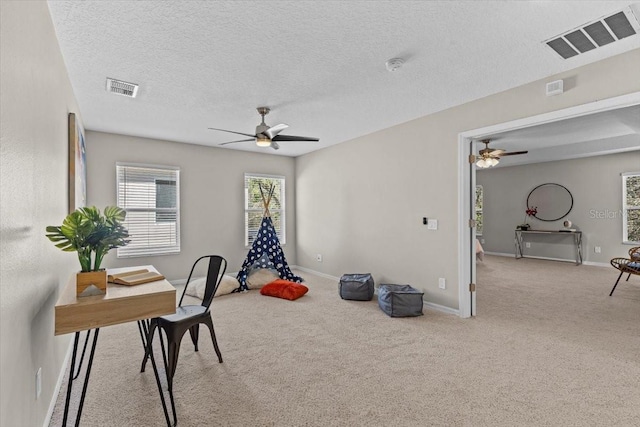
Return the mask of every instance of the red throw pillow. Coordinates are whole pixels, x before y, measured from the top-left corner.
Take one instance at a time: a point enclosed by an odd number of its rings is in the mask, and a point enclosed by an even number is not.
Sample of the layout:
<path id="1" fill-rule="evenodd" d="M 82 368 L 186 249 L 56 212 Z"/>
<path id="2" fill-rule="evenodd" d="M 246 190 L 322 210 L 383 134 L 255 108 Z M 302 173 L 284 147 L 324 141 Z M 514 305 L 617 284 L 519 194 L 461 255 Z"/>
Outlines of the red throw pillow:
<path id="1" fill-rule="evenodd" d="M 295 300 L 301 297 L 308 292 L 308 288 L 304 285 L 297 283 L 281 279 L 278 279 L 265 285 L 260 289 L 260 293 L 264 295 L 286 299 L 291 300 Z"/>

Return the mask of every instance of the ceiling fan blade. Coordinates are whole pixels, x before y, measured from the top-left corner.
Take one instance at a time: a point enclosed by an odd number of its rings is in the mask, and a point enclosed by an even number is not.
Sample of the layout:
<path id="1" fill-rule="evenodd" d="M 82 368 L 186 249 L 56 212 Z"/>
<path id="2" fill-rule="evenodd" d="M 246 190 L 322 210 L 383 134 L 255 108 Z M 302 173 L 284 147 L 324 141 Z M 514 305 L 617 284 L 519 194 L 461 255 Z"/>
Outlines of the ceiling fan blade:
<path id="1" fill-rule="evenodd" d="M 219 144 L 218 144 L 219 146 L 236 143 L 241 142 L 255 141 L 255 138 L 250 138 L 252 139 L 247 139 L 232 141 L 227 142 Z"/>
<path id="2" fill-rule="evenodd" d="M 241 135 L 255 138 L 257 136 L 255 135 L 239 132 L 222 129 L 216 128 L 207 128 L 210 130 L 224 131 L 225 132 L 237 134 Z"/>
<path id="3" fill-rule="evenodd" d="M 287 128 L 290 127 L 286 124 L 279 124 L 269 128 L 268 130 L 264 132 L 270 139 L 272 139 L 282 131 Z"/>
<path id="4" fill-rule="evenodd" d="M 278 150 L 280 147 L 277 143 L 272 140 L 271 143 L 271 148 L 275 149 L 273 150 Z"/>
<path id="5" fill-rule="evenodd" d="M 273 138 L 272 137 L 272 141 L 300 141 L 313 142 L 317 142 L 320 140 L 316 138 L 315 138 L 288 135 L 278 135 Z"/>
<path id="6" fill-rule="evenodd" d="M 526 154 L 529 152 L 527 151 L 519 151 L 515 152 L 506 152 L 502 154 L 500 154 L 501 158 L 502 156 L 517 155 Z"/>
<path id="7" fill-rule="evenodd" d="M 499 156 L 504 155 L 502 154 L 506 152 L 504 149 L 490 149 L 490 155 L 495 156 Z"/>

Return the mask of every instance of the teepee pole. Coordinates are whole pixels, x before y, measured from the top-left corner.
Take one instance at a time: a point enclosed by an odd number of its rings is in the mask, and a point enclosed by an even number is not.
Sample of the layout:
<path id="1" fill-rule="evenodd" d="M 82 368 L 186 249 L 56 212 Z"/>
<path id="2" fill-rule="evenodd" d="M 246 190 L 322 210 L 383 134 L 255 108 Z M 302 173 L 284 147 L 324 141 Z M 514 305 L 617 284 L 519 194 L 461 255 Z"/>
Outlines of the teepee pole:
<path id="1" fill-rule="evenodd" d="M 266 197 L 261 183 L 260 182 L 259 187 L 261 193 L 261 197 L 263 202 L 264 210 L 264 217 L 271 217 L 270 213 L 269 208 L 272 197 L 274 193 L 275 188 L 275 184 L 271 184 L 268 190 L 267 189 L 268 194 Z"/>

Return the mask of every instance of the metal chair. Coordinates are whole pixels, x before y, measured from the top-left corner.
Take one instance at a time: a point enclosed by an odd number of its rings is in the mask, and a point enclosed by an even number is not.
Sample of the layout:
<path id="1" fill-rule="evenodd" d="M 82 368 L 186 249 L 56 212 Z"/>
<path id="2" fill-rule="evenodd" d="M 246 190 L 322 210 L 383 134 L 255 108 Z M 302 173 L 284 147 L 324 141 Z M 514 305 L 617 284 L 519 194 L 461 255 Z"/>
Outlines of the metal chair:
<path id="1" fill-rule="evenodd" d="M 628 273 L 627 282 L 632 274 L 640 276 L 640 247 L 634 247 L 629 250 L 629 258 L 615 258 L 610 261 L 611 265 L 615 268 L 620 271 L 620 273 L 611 291 L 609 296 L 611 297 L 619 282 L 619 281 L 623 274 Z"/>
<path id="2" fill-rule="evenodd" d="M 188 329 L 196 351 L 198 351 L 199 326 L 204 323 L 209 329 L 215 351 L 218 357 L 219 363 L 223 362 L 216 338 L 210 310 L 212 300 L 226 270 L 227 262 L 223 257 L 216 255 L 207 255 L 199 258 L 193 265 L 181 297 L 175 314 L 168 315 L 151 319 L 148 324 L 148 330 L 145 353 L 140 372 L 144 372 L 146 364 L 152 350 L 152 343 L 156 328 L 160 328 L 159 334 L 169 391 L 175 423 L 177 423 L 172 390 L 172 384 L 177 365 L 181 341 L 184 335 Z M 187 287 L 191 280 L 194 271 L 199 262 L 206 259 L 209 261 L 204 296 L 201 305 L 182 305 Z M 167 340 L 166 352 L 161 331 L 165 333 Z"/>

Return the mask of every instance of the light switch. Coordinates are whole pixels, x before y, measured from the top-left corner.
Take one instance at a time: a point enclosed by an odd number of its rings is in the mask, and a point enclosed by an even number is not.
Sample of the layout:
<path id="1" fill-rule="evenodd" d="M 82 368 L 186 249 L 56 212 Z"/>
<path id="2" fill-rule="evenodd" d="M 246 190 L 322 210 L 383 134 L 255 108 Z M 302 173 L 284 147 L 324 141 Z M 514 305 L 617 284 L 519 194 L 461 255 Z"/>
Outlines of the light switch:
<path id="1" fill-rule="evenodd" d="M 429 219 L 428 221 L 427 228 L 430 230 L 437 230 L 438 228 L 438 220 L 434 219 Z"/>

